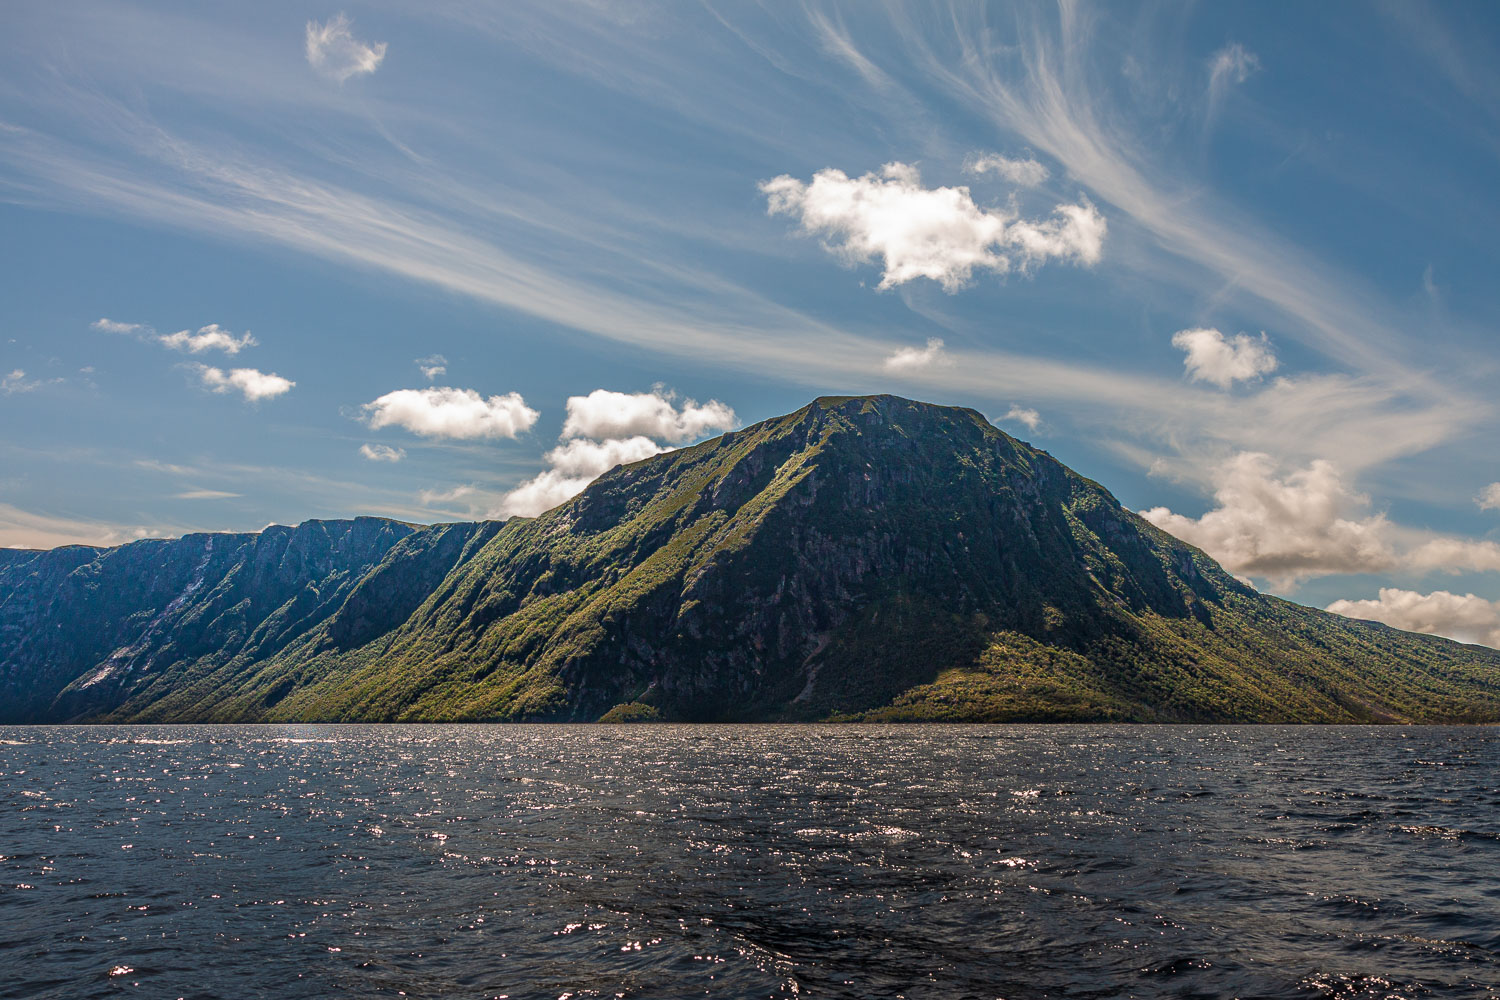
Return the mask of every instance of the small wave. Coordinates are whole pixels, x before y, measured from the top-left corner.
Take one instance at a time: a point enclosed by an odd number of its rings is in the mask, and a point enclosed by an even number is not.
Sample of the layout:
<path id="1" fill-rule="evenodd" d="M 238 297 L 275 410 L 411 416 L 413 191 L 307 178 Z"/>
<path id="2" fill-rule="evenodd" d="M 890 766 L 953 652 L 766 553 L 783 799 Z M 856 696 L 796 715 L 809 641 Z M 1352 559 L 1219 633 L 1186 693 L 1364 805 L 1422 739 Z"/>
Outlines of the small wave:
<path id="1" fill-rule="evenodd" d="M 1500 840 L 1500 833 L 1442 826 L 1422 824 L 1423 825 L 1400 825 L 1395 828 L 1401 831 L 1414 836 L 1435 837 L 1443 839 L 1456 840 L 1471 838 L 1490 840 Z"/>

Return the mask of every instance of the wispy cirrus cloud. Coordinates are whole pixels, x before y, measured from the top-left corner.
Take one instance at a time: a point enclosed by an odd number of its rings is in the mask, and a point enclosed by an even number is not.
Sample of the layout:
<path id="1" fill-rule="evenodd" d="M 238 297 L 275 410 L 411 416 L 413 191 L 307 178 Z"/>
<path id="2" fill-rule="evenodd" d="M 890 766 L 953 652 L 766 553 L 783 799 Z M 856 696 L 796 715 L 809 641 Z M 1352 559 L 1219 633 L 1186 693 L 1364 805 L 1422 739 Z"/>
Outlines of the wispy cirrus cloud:
<path id="1" fill-rule="evenodd" d="M 130 168 L 128 159 L 104 161 L 39 134 L 25 131 L 0 149 L 0 162 L 40 178 L 68 199 L 104 211 L 199 232 L 279 246 L 441 287 L 606 338 L 679 357 L 711 359 L 823 389 L 830 383 L 879 389 L 890 341 L 809 317 L 722 279 L 713 279 L 717 299 L 712 309 L 685 297 L 669 302 L 631 296 L 509 253 L 449 216 L 324 182 L 265 163 L 232 160 L 178 138 L 162 145 L 157 127 L 137 121 L 145 160 Z M 1204 438 L 1235 449 L 1276 451 L 1289 458 L 1368 451 L 1371 464 L 1422 449 L 1486 418 L 1487 404 L 1451 393 L 1429 400 L 1413 399 L 1407 376 L 1321 376 L 1283 381 L 1229 407 L 1216 393 L 1197 393 L 1166 377 L 1073 358 L 1057 358 L 994 347 L 946 352 L 954 363 L 941 368 L 939 384 L 960 392 L 1013 395 L 1066 405 L 1073 420 L 1121 432 L 1120 411 L 1131 413 L 1133 432 L 1181 444 Z M 123 129 L 132 123 L 131 111 L 107 105 Z"/>
<path id="2" fill-rule="evenodd" d="M 1208 113 L 1210 120 L 1215 116 L 1230 87 L 1245 83 L 1253 73 L 1261 67 L 1257 56 L 1238 42 L 1234 42 L 1215 52 L 1209 61 L 1208 104 Z"/>
<path id="3" fill-rule="evenodd" d="M 225 499 L 241 497 L 240 493 L 230 491 L 210 489 L 192 489 L 173 494 L 174 499 L 200 500 L 215 499 Z"/>
<path id="4" fill-rule="evenodd" d="M 177 537 L 193 529 L 181 525 L 165 524 L 126 524 L 55 513 L 40 514 L 20 508 L 0 502 L 0 548 L 46 549 L 64 545 L 114 546 L 142 538 Z"/>

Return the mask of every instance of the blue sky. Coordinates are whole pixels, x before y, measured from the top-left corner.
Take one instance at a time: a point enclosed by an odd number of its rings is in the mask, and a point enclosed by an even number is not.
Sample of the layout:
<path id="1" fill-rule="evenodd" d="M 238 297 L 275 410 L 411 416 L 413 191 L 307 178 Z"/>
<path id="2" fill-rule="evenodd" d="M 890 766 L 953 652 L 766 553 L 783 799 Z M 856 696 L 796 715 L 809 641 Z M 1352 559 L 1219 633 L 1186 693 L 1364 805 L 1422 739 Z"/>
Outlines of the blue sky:
<path id="1" fill-rule="evenodd" d="M 1121 5 L 548 3 L 527 4 L 10 4 L 0 16 L 0 545 L 50 546 L 372 513 L 423 521 L 533 513 L 577 490 L 603 468 L 796 408 L 817 394 L 885 392 L 975 407 L 1272 593 L 1473 641 L 1500 642 L 1500 521 L 1496 234 L 1500 229 L 1500 14 L 1491 4 Z"/>

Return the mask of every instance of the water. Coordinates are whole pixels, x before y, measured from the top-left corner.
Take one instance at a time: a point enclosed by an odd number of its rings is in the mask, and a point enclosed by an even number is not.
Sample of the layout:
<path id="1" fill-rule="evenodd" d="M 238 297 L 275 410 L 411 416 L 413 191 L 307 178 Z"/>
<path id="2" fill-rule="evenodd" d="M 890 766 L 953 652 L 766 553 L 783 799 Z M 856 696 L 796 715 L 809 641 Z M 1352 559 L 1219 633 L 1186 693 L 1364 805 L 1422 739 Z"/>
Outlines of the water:
<path id="1" fill-rule="evenodd" d="M 1500 732 L 1492 728 L 985 727 L 302 727 L 0 728 L 0 996 L 7 997 L 818 997 L 1428 997 L 1500 995 Z"/>

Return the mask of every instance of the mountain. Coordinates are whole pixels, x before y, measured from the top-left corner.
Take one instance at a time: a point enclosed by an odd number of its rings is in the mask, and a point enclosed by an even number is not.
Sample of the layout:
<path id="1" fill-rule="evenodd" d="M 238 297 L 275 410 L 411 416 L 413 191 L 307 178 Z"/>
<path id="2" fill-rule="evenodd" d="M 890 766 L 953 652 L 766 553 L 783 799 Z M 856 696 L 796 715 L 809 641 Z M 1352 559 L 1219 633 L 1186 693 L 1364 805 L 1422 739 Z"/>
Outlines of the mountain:
<path id="1" fill-rule="evenodd" d="M 1500 651 L 1350 620 L 1255 592 L 1201 553 L 1126 510 L 1103 488 L 988 424 L 977 411 L 878 397 L 823 397 L 795 413 L 606 473 L 578 497 L 532 520 L 417 526 L 372 517 L 271 528 L 257 534 L 201 534 L 105 549 L 71 546 L 45 552 L 0 550 L 0 721 L 584 720 L 588 719 L 1369 722 L 1500 721 Z"/>

